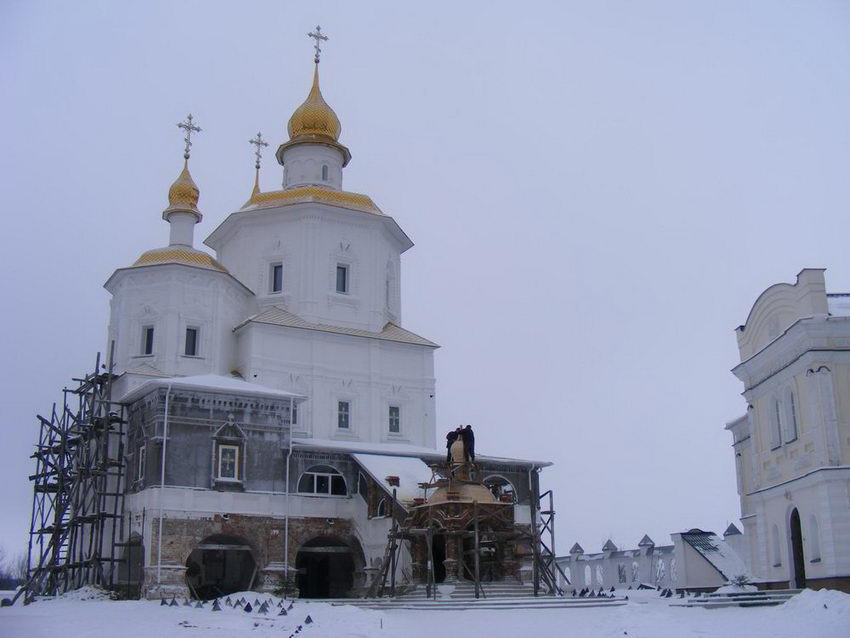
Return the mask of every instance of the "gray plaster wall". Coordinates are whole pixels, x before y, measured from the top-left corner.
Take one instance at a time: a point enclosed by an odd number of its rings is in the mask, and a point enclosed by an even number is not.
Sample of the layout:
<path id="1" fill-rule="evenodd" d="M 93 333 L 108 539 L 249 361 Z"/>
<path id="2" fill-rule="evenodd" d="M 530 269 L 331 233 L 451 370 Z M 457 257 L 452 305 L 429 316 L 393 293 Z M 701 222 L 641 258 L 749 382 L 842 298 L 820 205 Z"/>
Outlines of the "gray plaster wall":
<path id="1" fill-rule="evenodd" d="M 165 485 L 229 490 L 284 491 L 285 463 L 289 445 L 290 427 L 289 417 L 290 405 L 288 399 L 249 398 L 218 392 L 192 391 L 173 389 L 168 397 L 168 439 L 166 447 Z M 153 390 L 128 406 L 128 472 L 127 490 L 132 492 L 160 484 L 167 388 Z M 234 444 L 241 448 L 239 482 L 215 481 L 216 447 L 218 443 Z M 138 469 L 142 458 L 140 447 L 145 445 L 144 468 Z"/>

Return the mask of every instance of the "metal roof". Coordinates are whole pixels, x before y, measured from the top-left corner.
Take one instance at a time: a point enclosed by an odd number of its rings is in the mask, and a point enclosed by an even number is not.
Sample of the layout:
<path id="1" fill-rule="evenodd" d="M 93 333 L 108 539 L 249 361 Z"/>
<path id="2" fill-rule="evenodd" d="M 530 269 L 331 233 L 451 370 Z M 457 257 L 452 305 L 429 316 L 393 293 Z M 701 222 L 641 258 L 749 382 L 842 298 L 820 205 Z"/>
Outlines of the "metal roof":
<path id="1" fill-rule="evenodd" d="M 388 341 L 437 348 L 438 344 L 434 343 L 391 322 L 387 323 L 381 332 L 372 332 L 366 330 L 311 323 L 277 306 L 272 306 L 246 319 L 235 327 L 234 331 L 250 323 L 256 323 L 308 330 Z"/>

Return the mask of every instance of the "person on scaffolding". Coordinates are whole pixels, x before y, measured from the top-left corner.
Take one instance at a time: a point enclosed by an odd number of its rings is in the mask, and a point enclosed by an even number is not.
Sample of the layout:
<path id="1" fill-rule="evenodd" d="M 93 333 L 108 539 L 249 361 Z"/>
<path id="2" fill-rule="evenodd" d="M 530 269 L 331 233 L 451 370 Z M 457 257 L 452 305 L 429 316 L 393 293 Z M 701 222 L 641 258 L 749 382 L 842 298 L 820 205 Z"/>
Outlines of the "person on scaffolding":
<path id="1" fill-rule="evenodd" d="M 451 430 L 447 433 L 446 438 L 447 442 L 446 444 L 447 452 L 446 463 L 451 465 L 452 457 L 451 448 L 460 435 L 461 428 L 459 425 L 455 430 Z"/>
<path id="2" fill-rule="evenodd" d="M 460 435 L 463 441 L 464 447 L 464 457 L 466 462 L 475 462 L 475 437 L 471 425 L 467 424 L 460 432 Z"/>

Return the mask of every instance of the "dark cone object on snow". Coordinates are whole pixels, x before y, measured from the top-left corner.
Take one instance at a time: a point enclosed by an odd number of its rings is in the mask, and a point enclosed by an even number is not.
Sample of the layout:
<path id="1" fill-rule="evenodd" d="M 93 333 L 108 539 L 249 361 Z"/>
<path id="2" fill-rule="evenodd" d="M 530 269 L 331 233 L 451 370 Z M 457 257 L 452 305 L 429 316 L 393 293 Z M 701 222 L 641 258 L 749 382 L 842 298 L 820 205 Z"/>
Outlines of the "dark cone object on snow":
<path id="1" fill-rule="evenodd" d="M 246 603 L 243 609 L 244 612 L 250 612 L 254 609 L 253 608 L 250 603 Z"/>
<path id="2" fill-rule="evenodd" d="M 203 605 L 202 601 L 198 600 L 194 606 L 196 608 L 203 608 L 204 605 Z"/>
<path id="3" fill-rule="evenodd" d="M 161 606 L 169 606 L 168 602 L 163 598 L 161 600 Z"/>
<path id="4" fill-rule="evenodd" d="M 176 598 L 177 597 L 173 597 L 171 602 L 170 602 L 169 606 L 173 607 L 174 606 L 179 606 L 179 603 L 177 603 Z"/>
<path id="5" fill-rule="evenodd" d="M 259 600 L 255 598 L 254 607 L 259 607 L 261 603 L 260 602 Z"/>
<path id="6" fill-rule="evenodd" d="M 294 602 L 291 601 L 287 609 L 290 611 L 292 610 L 294 606 Z"/>
<path id="7" fill-rule="evenodd" d="M 304 624 L 311 624 L 314 622 L 309 614 L 305 619 Z"/>
<path id="8" fill-rule="evenodd" d="M 278 616 L 286 616 L 287 614 L 287 610 L 282 608 L 278 614 Z"/>
<path id="9" fill-rule="evenodd" d="M 213 601 L 212 611 L 220 611 L 222 610 L 217 598 Z"/>
<path id="10" fill-rule="evenodd" d="M 268 607 L 267 605 L 264 601 L 260 606 L 258 610 L 258 613 L 263 614 L 267 614 L 268 612 Z"/>
<path id="11" fill-rule="evenodd" d="M 191 607 L 192 605 L 190 599 L 186 598 L 184 601 L 183 606 L 187 606 Z"/>

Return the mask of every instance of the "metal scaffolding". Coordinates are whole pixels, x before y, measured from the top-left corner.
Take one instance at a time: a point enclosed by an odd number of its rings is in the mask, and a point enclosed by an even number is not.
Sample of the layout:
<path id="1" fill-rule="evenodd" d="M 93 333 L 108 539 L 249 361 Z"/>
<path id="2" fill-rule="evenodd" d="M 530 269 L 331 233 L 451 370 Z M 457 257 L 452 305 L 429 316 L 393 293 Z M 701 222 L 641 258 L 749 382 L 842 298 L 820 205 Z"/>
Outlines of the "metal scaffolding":
<path id="1" fill-rule="evenodd" d="M 552 489 L 539 496 L 535 483 L 529 501 L 532 523 L 528 525 L 516 523 L 512 511 L 493 510 L 477 502 L 464 504 L 471 514 L 467 527 L 451 531 L 438 527 L 430 512 L 424 524 L 414 525 L 409 515 L 400 520 L 398 514 L 396 490 L 392 494 L 392 523 L 382 563 L 365 595 L 371 597 L 396 596 L 396 584 L 395 573 L 404 542 L 425 538 L 427 550 L 426 596 L 436 600 L 437 594 L 433 558 L 433 539 L 438 532 L 453 538 L 464 538 L 472 540 L 469 563 L 466 556 L 459 557 L 463 578 L 474 584 L 475 598 L 486 597 L 481 575 L 479 560 L 484 543 L 481 530 L 485 525 L 500 530 L 487 534 L 500 542 L 519 541 L 527 543 L 531 552 L 534 595 L 538 596 L 543 589 L 547 595 L 565 596 L 560 583 L 569 584 L 569 579 L 555 560 L 555 515 Z M 438 476 L 443 475 L 458 483 L 478 484 L 476 480 L 455 479 L 456 470 L 432 465 L 432 482 L 419 485 L 426 490 L 441 484 Z M 474 463 L 467 463 L 471 475 L 475 475 Z"/>
<path id="2" fill-rule="evenodd" d="M 124 489 L 124 413 L 121 405 L 112 401 L 112 357 L 108 366 L 102 366 L 98 353 L 94 372 L 75 380 L 77 387 L 64 389 L 61 409 L 54 405 L 49 419 L 39 415 L 39 437 L 32 457 L 36 463 L 36 472 L 29 477 L 33 484 L 33 499 L 28 551 L 28 581 L 14 599 L 23 595 L 25 604 L 38 595 L 54 595 L 86 585 L 114 588 L 117 564 L 121 559 L 115 556 L 117 541 L 123 537 Z"/>

